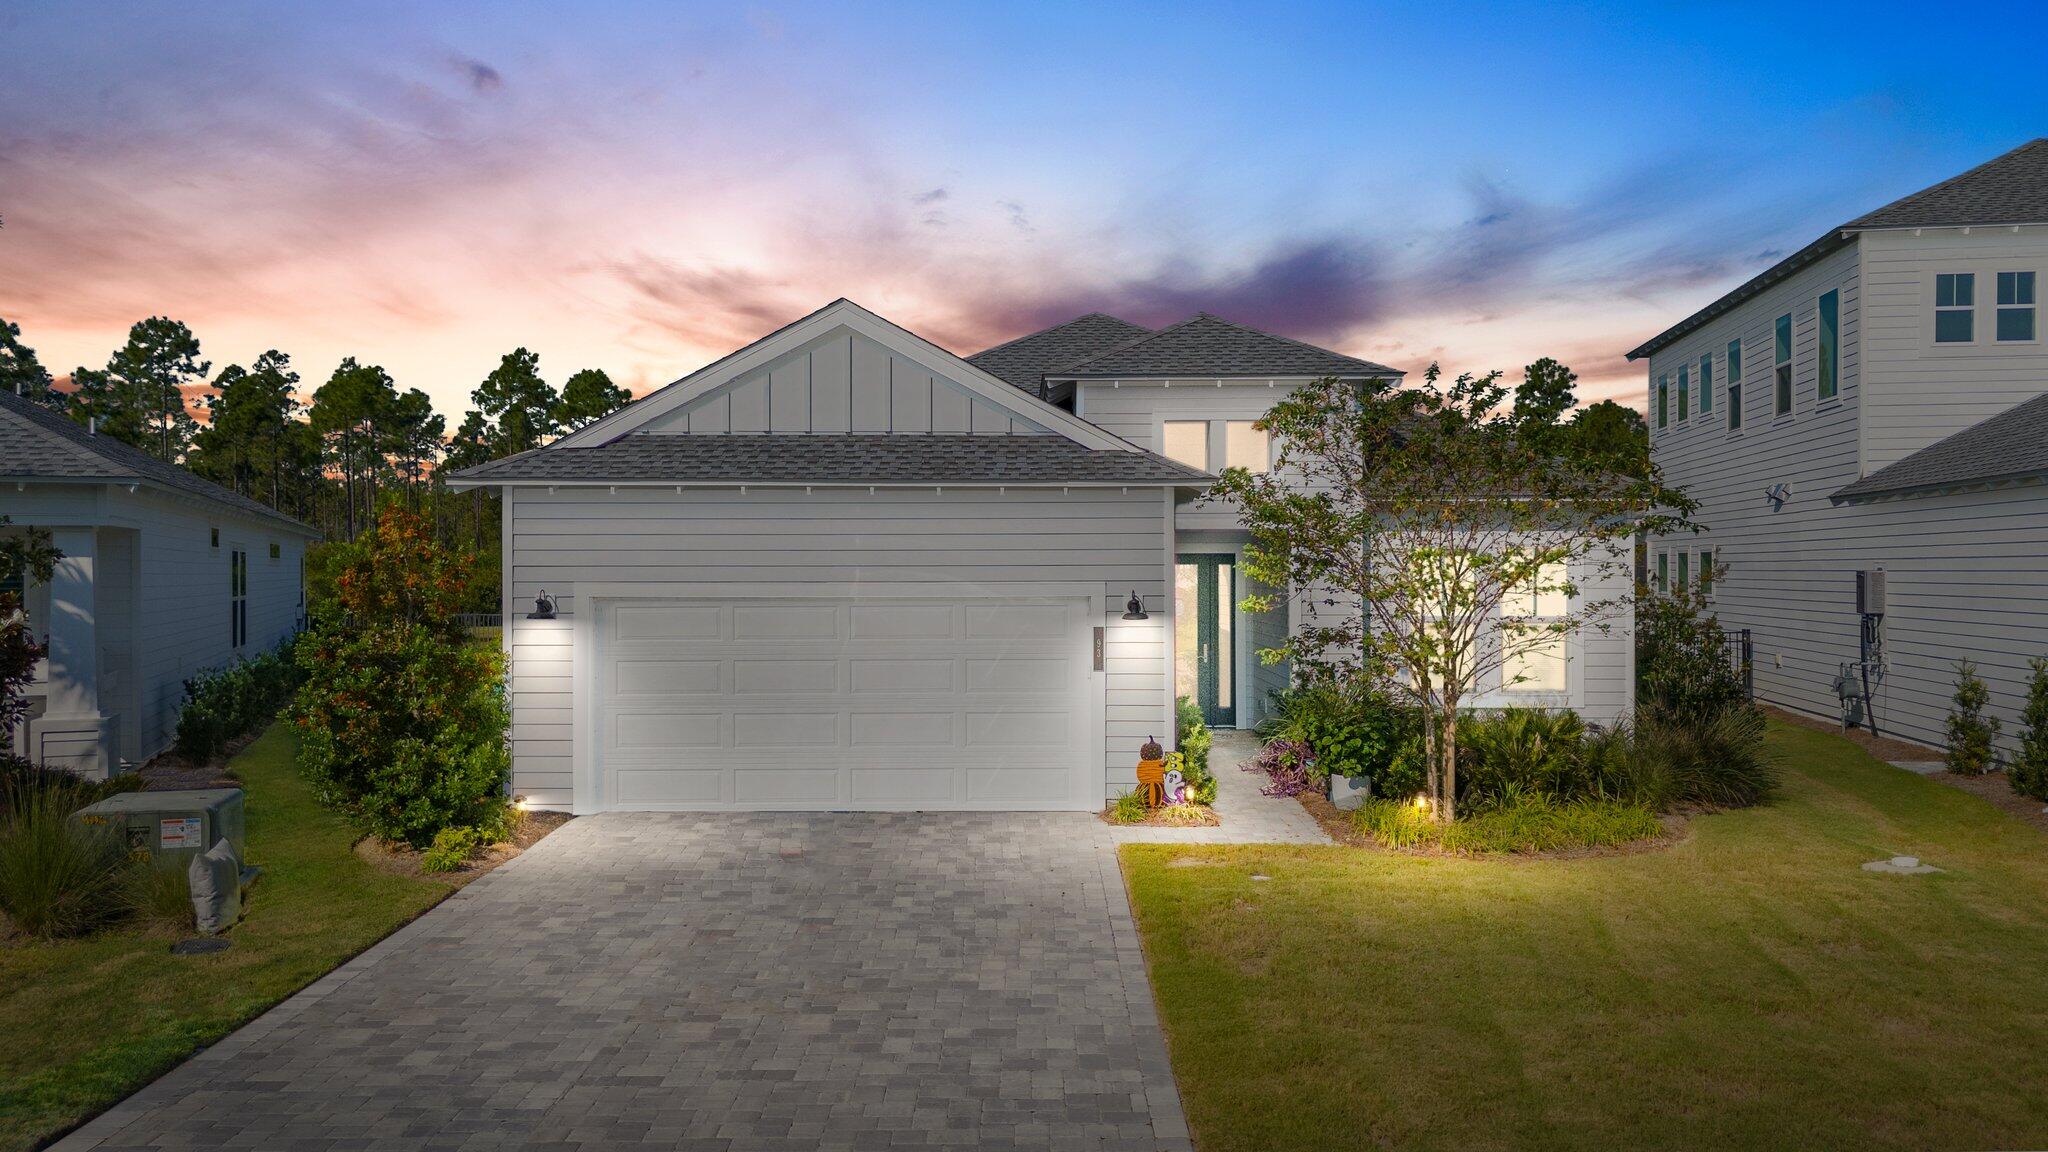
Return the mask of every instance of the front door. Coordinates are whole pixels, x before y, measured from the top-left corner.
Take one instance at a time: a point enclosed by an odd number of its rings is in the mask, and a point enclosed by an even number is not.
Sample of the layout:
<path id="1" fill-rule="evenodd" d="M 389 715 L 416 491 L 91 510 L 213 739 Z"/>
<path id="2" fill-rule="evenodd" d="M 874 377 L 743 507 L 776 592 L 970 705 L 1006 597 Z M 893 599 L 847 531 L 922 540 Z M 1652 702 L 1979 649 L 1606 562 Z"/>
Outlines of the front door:
<path id="1" fill-rule="evenodd" d="M 1212 727 L 1235 727 L 1235 639 L 1233 627 L 1236 599 L 1234 556 L 1192 553 L 1176 558 L 1176 694 L 1193 699 L 1202 710 L 1205 722 Z"/>

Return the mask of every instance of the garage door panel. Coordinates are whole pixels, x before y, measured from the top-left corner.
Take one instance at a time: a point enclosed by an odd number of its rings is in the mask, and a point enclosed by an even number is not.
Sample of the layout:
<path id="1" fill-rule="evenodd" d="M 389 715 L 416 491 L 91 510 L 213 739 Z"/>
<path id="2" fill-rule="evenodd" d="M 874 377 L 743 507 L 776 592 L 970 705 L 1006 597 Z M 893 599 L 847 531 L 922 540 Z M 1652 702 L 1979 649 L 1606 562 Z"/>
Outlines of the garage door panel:
<path id="1" fill-rule="evenodd" d="M 740 641 L 757 640 L 828 640 L 839 638 L 840 609 L 837 605 L 743 604 L 733 608 L 733 638 Z"/>
<path id="2" fill-rule="evenodd" d="M 734 690 L 735 694 L 831 692 L 838 691 L 840 662 L 835 658 L 822 657 L 810 659 L 742 659 L 734 661 Z"/>
<path id="3" fill-rule="evenodd" d="M 850 716 L 850 743 L 856 747 L 952 747 L 955 742 L 955 715 L 952 711 L 935 712 L 859 712 Z"/>
<path id="4" fill-rule="evenodd" d="M 743 714 L 734 715 L 734 749 L 812 747 L 832 747 L 838 742 L 839 716 L 836 712 L 802 713 L 786 712 Z"/>
<path id="5" fill-rule="evenodd" d="M 712 604 L 670 604 L 666 605 L 620 605 L 611 614 L 615 630 L 610 639 L 626 641 L 697 640 L 716 640 L 722 637 L 725 606 Z"/>
<path id="6" fill-rule="evenodd" d="M 600 765 L 609 805 L 642 808 L 1075 808 L 1099 803 L 1098 749 L 1091 748 L 1086 601 L 1013 597 L 946 600 L 736 599 L 714 604 L 604 605 L 595 662 Z"/>

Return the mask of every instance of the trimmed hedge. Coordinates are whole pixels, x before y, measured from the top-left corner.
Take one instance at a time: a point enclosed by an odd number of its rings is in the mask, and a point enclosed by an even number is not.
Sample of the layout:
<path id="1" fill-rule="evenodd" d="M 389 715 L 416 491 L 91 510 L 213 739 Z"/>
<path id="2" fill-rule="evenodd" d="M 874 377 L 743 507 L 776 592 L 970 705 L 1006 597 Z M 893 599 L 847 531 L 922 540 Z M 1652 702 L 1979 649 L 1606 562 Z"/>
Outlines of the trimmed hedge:
<path id="1" fill-rule="evenodd" d="M 274 651 L 226 666 L 203 671 L 184 681 L 185 699 L 178 718 L 174 747 L 178 755 L 195 762 L 205 762 L 223 753 L 231 741 L 262 728 L 289 702 L 302 680 L 292 653 L 294 641 L 289 640 Z"/>

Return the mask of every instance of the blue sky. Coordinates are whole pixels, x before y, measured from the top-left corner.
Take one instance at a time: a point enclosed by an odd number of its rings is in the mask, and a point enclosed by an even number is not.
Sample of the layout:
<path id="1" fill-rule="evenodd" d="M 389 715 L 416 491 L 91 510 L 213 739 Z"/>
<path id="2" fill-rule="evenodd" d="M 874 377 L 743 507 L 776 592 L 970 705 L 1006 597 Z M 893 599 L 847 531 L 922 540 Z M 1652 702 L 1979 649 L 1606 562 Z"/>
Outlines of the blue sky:
<path id="1" fill-rule="evenodd" d="M 379 362 L 454 414 L 501 353 L 524 343 L 554 379 L 593 365 L 644 391 L 843 294 L 964 353 L 1091 308 L 1161 324 L 1203 309 L 1407 368 L 1510 369 L 1548 353 L 1579 367 L 1593 398 L 1641 388 L 1621 353 L 1832 225 L 2048 131 L 2048 9 L 1987 4 L 1941 30 L 1921 6 L 838 5 L 500 4 L 321 7 L 266 4 L 1 5 L 0 310 L 57 371 L 100 363 L 132 320 L 163 313 L 191 323 L 217 365 L 282 347 L 314 383 L 344 354 Z"/>

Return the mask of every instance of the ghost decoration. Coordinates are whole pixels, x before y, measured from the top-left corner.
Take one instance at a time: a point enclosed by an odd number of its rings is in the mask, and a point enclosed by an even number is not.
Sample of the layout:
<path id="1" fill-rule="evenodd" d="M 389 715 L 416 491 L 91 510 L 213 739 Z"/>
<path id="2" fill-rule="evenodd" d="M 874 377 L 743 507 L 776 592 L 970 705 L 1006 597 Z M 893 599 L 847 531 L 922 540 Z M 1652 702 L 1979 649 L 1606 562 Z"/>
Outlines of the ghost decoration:
<path id="1" fill-rule="evenodd" d="M 1170 769 L 1164 775 L 1164 791 L 1166 804 L 1181 805 L 1188 801 L 1185 775 L 1178 769 Z"/>

